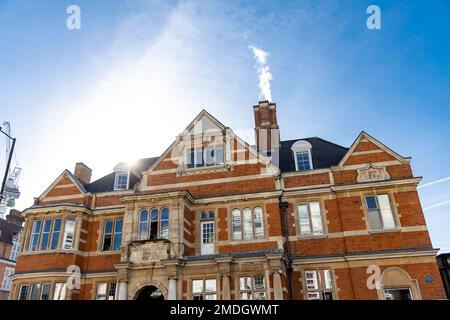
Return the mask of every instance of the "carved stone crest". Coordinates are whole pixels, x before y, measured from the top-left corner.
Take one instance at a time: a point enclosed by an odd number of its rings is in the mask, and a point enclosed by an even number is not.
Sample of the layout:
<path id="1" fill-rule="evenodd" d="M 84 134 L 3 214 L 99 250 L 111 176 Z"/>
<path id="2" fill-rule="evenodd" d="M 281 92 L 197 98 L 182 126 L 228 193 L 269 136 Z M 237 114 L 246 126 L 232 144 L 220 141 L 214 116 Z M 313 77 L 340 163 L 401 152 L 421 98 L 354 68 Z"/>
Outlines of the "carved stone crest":
<path id="1" fill-rule="evenodd" d="M 143 241 L 137 241 L 133 242 L 126 246 L 122 248 L 121 253 L 121 260 L 137 264 L 148 263 L 160 262 L 162 260 L 168 259 L 170 256 L 170 243 L 165 240 L 158 240 L 154 241 L 150 240 Z"/>
<path id="2" fill-rule="evenodd" d="M 391 178 L 390 177 L 386 170 L 386 167 L 377 167 L 372 164 L 369 164 L 368 166 L 364 168 L 358 169 L 358 173 L 357 182 L 362 182 L 381 181 L 388 180 Z"/>

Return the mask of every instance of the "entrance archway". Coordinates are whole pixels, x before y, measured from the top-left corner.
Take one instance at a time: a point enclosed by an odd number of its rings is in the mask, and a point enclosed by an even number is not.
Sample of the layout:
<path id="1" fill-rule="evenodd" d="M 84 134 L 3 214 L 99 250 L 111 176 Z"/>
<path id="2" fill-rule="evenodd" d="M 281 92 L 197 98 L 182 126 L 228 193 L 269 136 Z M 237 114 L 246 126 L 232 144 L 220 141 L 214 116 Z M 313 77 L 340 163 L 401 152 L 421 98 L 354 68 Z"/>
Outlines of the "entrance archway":
<path id="1" fill-rule="evenodd" d="M 140 301 L 141 301 L 164 300 L 164 296 L 162 291 L 158 288 L 156 286 L 150 285 L 151 286 L 146 286 L 139 290 L 137 294 L 136 295 L 135 300 Z"/>

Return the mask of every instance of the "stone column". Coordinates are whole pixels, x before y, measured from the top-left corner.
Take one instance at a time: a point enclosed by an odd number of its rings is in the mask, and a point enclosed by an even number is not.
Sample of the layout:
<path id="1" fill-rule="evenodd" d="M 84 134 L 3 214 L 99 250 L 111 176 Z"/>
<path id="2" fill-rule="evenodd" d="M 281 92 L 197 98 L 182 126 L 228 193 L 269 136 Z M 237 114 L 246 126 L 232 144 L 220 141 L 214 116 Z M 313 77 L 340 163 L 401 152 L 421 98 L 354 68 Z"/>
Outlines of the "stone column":
<path id="1" fill-rule="evenodd" d="M 276 270 L 273 274 L 273 282 L 274 288 L 273 286 L 274 294 L 274 299 L 277 300 L 283 300 L 283 295 L 281 278 L 280 273 L 277 271 Z"/>
<path id="2" fill-rule="evenodd" d="M 230 276 L 228 273 L 222 275 L 222 300 L 231 300 L 230 287 Z"/>
<path id="3" fill-rule="evenodd" d="M 128 285 L 126 281 L 121 281 L 119 282 L 118 291 L 118 300 L 128 300 Z"/>
<path id="4" fill-rule="evenodd" d="M 172 277 L 170 279 L 169 277 L 168 294 L 168 300 L 177 300 L 177 282 L 176 278 Z"/>

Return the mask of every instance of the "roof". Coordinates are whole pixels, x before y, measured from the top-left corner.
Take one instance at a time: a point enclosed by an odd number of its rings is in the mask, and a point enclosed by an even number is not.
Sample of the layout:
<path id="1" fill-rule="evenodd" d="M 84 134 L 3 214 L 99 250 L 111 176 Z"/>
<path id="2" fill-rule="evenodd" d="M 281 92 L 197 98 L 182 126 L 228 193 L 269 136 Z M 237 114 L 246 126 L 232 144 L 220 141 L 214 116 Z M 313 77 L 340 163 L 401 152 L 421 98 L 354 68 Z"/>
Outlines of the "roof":
<path id="1" fill-rule="evenodd" d="M 296 142 L 302 140 L 309 142 L 312 146 L 311 152 L 312 156 L 313 168 L 316 169 L 328 168 L 337 165 L 347 152 L 348 148 L 338 145 L 318 137 L 309 137 L 311 138 L 295 139 L 296 140 L 281 141 L 280 154 L 280 168 L 281 172 L 286 172 L 295 171 L 295 164 L 293 155 L 291 149 L 292 145 Z"/>
<path id="2" fill-rule="evenodd" d="M 13 233 L 20 232 L 22 229 L 22 227 L 16 224 L 7 221 L 3 219 L 0 219 L 0 243 L 3 243 L 11 245 L 13 244 L 12 237 L 13 237 Z"/>
<path id="3" fill-rule="evenodd" d="M 337 165 L 347 152 L 348 148 L 340 146 L 326 140 L 316 137 L 309 137 L 311 138 L 298 139 L 285 141 L 281 141 L 280 154 L 280 168 L 281 172 L 286 172 L 295 171 L 295 164 L 291 148 L 294 143 L 300 140 L 308 141 L 312 146 L 312 152 L 313 168 L 315 169 L 328 168 Z M 84 187 L 86 191 L 95 193 L 100 192 L 109 192 L 114 191 L 115 176 L 115 172 L 111 172 L 105 176 L 89 184 L 85 184 Z M 138 160 L 132 168 L 130 178 L 130 189 L 142 178 L 138 175 L 134 174 L 133 171 L 141 172 L 148 170 L 151 166 L 155 164 L 160 157 L 153 157 L 151 158 L 145 158 Z"/>
<path id="4" fill-rule="evenodd" d="M 114 191 L 115 176 L 115 172 L 113 172 L 99 179 L 88 184 L 84 185 L 86 191 L 91 192 L 109 192 Z M 147 170 L 154 163 L 160 158 L 158 157 L 153 157 L 147 158 L 140 159 L 133 165 L 132 169 L 140 173 Z M 131 170 L 129 187 L 132 188 L 140 179 L 140 177 L 133 173 L 133 170 Z"/>

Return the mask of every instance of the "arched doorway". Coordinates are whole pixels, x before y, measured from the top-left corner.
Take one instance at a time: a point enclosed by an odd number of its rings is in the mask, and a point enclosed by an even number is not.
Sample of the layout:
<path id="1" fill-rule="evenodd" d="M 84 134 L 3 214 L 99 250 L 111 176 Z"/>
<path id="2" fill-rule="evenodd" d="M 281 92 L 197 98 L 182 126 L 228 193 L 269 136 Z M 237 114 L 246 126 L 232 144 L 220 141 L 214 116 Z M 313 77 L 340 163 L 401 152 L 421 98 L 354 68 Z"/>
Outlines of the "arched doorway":
<path id="1" fill-rule="evenodd" d="M 140 301 L 162 300 L 164 300 L 164 296 L 161 290 L 155 286 L 151 285 L 150 286 L 146 286 L 139 290 L 137 294 L 136 295 L 135 300 Z"/>

